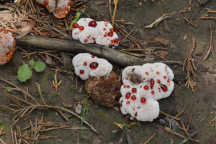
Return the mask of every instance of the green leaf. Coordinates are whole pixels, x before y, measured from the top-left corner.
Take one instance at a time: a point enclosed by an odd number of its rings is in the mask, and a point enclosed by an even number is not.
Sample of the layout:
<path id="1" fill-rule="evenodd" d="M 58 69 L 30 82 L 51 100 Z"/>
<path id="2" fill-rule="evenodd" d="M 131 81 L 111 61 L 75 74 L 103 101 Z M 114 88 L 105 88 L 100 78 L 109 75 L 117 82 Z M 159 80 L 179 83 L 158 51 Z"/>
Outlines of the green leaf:
<path id="1" fill-rule="evenodd" d="M 71 31 L 73 29 L 72 25 L 78 21 L 82 13 L 83 12 L 76 12 L 76 15 L 74 20 L 72 20 L 70 27 Z"/>
<path id="2" fill-rule="evenodd" d="M 29 65 L 32 67 L 34 67 L 35 63 L 34 59 L 32 59 L 29 61 Z"/>
<path id="3" fill-rule="evenodd" d="M 45 70 L 46 66 L 46 64 L 44 62 L 40 61 L 36 61 L 34 65 L 34 67 L 33 67 L 36 72 L 43 72 Z"/>
<path id="4" fill-rule="evenodd" d="M 20 66 L 18 70 L 18 79 L 20 82 L 24 82 L 31 78 L 32 76 L 32 71 L 29 67 L 28 64 L 23 64 L 25 65 Z"/>

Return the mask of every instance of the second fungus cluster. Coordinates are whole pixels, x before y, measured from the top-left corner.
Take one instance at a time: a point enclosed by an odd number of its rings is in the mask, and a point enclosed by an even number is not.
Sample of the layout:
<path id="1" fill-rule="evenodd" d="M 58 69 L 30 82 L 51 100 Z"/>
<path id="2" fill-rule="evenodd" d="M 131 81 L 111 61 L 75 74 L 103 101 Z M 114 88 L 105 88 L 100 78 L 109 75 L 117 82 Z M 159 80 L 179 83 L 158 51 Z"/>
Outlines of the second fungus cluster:
<path id="1" fill-rule="evenodd" d="M 70 0 L 56 0 L 58 1 L 54 0 L 36 0 L 37 2 L 47 8 L 49 12 L 54 14 L 54 16 L 58 18 L 62 18 L 66 17 L 68 13 L 70 10 L 71 4 L 72 6 L 72 1 Z"/>
<path id="2" fill-rule="evenodd" d="M 85 44 L 90 43 L 95 43 L 100 45 L 111 46 L 118 46 L 119 42 L 118 36 L 113 27 L 109 22 L 105 21 L 95 21 L 94 19 L 88 18 L 80 18 L 77 22 L 72 25 L 73 29 L 72 31 L 72 35 L 73 39 L 79 40 L 80 42 Z"/>
<path id="3" fill-rule="evenodd" d="M 112 70 L 112 64 L 111 64 L 105 59 L 99 58 L 88 53 L 81 53 L 79 54 L 78 54 L 73 58 L 72 63 L 75 69 L 75 74 L 79 76 L 82 80 L 85 80 L 89 78 L 89 76 L 96 77 L 108 76 Z"/>
<path id="4" fill-rule="evenodd" d="M 16 48 L 16 44 L 15 35 L 14 35 L 10 32 L 9 31 L 4 29 L 0 29 L 0 65 L 2 65 L 8 63 L 11 58 L 12 58 L 13 54 L 14 53 Z"/>
<path id="5" fill-rule="evenodd" d="M 157 100 L 168 97 L 172 92 L 174 88 L 174 83 L 173 81 L 174 75 L 172 71 L 166 64 L 160 63 L 146 63 L 148 64 L 133 66 L 129 66 L 124 69 L 122 73 L 122 78 L 123 84 L 120 91 L 122 96 L 120 99 L 120 108 L 122 113 L 125 114 L 129 114 L 132 118 L 136 118 L 137 120 L 146 121 L 152 121 L 159 116 L 159 104 Z"/>

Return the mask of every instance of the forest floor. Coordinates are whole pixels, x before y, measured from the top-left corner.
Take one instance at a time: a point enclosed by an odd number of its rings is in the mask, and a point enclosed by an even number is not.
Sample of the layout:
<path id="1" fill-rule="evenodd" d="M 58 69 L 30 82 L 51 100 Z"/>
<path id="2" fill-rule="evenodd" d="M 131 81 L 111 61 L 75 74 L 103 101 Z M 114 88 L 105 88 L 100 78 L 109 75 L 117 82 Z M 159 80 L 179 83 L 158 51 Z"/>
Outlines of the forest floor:
<path id="1" fill-rule="evenodd" d="M 126 34 L 122 34 L 120 38 L 120 44 L 126 47 L 123 51 L 137 56 L 141 58 L 151 58 L 155 56 L 167 60 L 173 60 L 189 63 L 194 63 L 195 68 L 197 68 L 193 74 L 189 65 L 184 72 L 182 66 L 174 67 L 179 73 L 190 73 L 187 78 L 187 74 L 176 76 L 174 93 L 168 98 L 159 101 L 162 112 L 158 118 L 152 122 L 145 122 L 131 121 L 122 115 L 118 107 L 108 108 L 95 104 L 87 95 L 84 89 L 84 82 L 73 74 L 71 59 L 74 54 L 50 52 L 46 52 L 38 50 L 27 50 L 23 47 L 19 47 L 13 58 L 8 64 L 1 66 L 0 77 L 23 89 L 26 92 L 35 97 L 38 102 L 43 103 L 40 96 L 44 97 L 45 103 L 53 106 L 66 107 L 72 111 L 74 111 L 78 104 L 82 104 L 82 111 L 80 115 L 82 117 L 97 130 L 98 134 L 95 133 L 78 118 L 68 113 L 62 114 L 61 110 L 49 108 L 39 109 L 33 111 L 13 125 L 14 121 L 14 113 L 9 110 L 0 108 L 0 139 L 5 141 L 8 144 L 12 144 L 12 137 L 18 133 L 27 141 L 34 142 L 33 138 L 40 137 L 38 143 L 43 144 L 69 144 L 73 143 L 82 144 L 141 144 L 145 143 L 154 144 L 179 144 L 186 139 L 195 133 L 186 143 L 203 143 L 216 144 L 216 69 L 215 56 L 216 52 L 214 48 L 209 49 L 211 34 L 213 35 L 213 40 L 211 44 L 215 45 L 215 31 L 216 7 L 216 1 L 212 0 L 207 3 L 201 4 L 195 0 L 161 0 L 153 2 L 148 1 L 128 0 L 119 0 L 118 7 L 115 19 L 118 25 L 124 25 L 123 29 L 127 31 L 128 35 L 125 40 Z M 52 57 L 52 65 L 47 67 L 44 73 L 33 73 L 33 77 L 25 83 L 20 83 L 17 79 L 17 69 L 24 63 L 28 63 L 30 59 L 47 59 L 47 53 L 51 54 L 59 58 Z M 107 0 L 90 0 L 85 4 L 86 8 L 84 14 L 80 17 L 89 17 L 99 20 L 110 20 L 109 4 Z M 16 90 L 11 90 L 12 85 L 0 79 L 0 105 L 9 106 L 14 98 L 10 96 L 16 96 L 23 97 L 23 93 Z M 170 15 L 160 23 L 152 28 L 145 28 L 150 24 L 161 16 L 166 14 Z M 57 76 L 57 82 L 62 81 L 57 90 L 53 87 L 53 83 L 55 75 Z M 126 125 L 124 130 L 120 129 L 115 123 Z M 135 49 L 143 49 L 143 53 L 138 52 L 136 53 Z M 185 86 L 186 81 L 190 82 L 190 88 Z M 38 129 L 44 126 L 46 129 L 39 132 Z M 56 67 L 65 70 L 57 72 Z M 207 13 L 213 18 L 205 18 Z M 209 9 L 215 9 L 215 12 L 210 12 Z M 30 99 L 25 96 L 24 101 Z M 193 53 L 188 52 L 194 48 Z M 5 132 L 1 135 L 1 129 Z M 117 47 L 116 50 L 122 50 Z"/>

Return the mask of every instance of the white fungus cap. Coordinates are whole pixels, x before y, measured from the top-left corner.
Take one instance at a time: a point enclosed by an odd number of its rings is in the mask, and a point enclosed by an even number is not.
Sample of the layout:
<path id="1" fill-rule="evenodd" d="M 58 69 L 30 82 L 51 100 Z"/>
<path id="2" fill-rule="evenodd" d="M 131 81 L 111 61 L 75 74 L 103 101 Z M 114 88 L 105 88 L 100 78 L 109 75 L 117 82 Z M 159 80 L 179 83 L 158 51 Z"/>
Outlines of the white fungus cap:
<path id="1" fill-rule="evenodd" d="M 89 67 L 90 75 L 90 76 L 97 77 L 108 76 L 112 70 L 113 67 L 112 64 L 111 64 L 105 59 L 97 58 L 93 58 L 95 59 L 91 59 L 91 64 L 90 62 L 88 69 Z M 92 68 L 91 65 L 92 64 L 94 63 L 98 63 L 98 67 L 96 68 Z"/>
<path id="2" fill-rule="evenodd" d="M 59 18 L 63 18 L 66 17 L 66 16 L 70 10 L 71 4 L 72 6 L 72 1 L 70 0 L 57 0 L 59 1 L 51 0 L 37 0 L 35 1 L 47 8 L 49 12 L 53 13 L 55 17 Z"/>
<path id="3" fill-rule="evenodd" d="M 159 105 L 157 101 L 158 100 L 170 96 L 174 88 L 174 84 L 173 80 L 174 76 L 173 72 L 166 64 L 160 63 L 148 63 L 141 66 L 139 65 L 126 67 L 122 72 L 122 78 L 123 84 L 121 87 L 120 91 L 122 96 L 121 96 L 120 100 L 121 108 L 120 108 L 122 113 L 125 114 L 129 114 L 131 117 L 141 121 L 151 121 L 158 117 L 159 113 Z"/>
<path id="4" fill-rule="evenodd" d="M 127 99 L 123 97 L 120 98 L 120 105 L 121 103 L 120 109 L 123 115 L 129 114 L 133 120 L 133 118 L 134 118 L 140 121 L 152 121 L 158 117 L 159 115 L 159 111 L 160 111 L 159 107 L 159 103 L 155 100 L 151 98 L 146 98 L 142 96 L 141 97 L 137 97 L 135 100 L 129 99 Z"/>
<path id="5" fill-rule="evenodd" d="M 79 40 L 80 42 L 85 44 L 90 43 L 94 43 L 107 46 L 113 45 L 111 46 L 118 46 L 119 42 L 118 36 L 116 32 L 114 31 L 113 27 L 109 22 L 103 21 L 96 21 L 90 18 L 80 18 L 77 22 L 72 25 L 73 26 L 72 35 L 73 39 Z"/>
<path id="6" fill-rule="evenodd" d="M 75 74 L 79 76 L 82 80 L 85 80 L 89 78 L 89 76 L 96 77 L 108 76 L 112 70 L 113 66 L 106 60 L 101 58 L 97 58 L 97 57 L 92 55 L 88 53 L 79 53 L 81 54 L 77 54 L 72 60 L 72 63 L 74 67 L 75 71 Z"/>
<path id="7" fill-rule="evenodd" d="M 0 28 L 0 65 L 2 65 L 8 62 L 11 58 L 15 50 L 15 46 L 16 42 L 15 38 L 12 33 L 6 30 L 1 30 Z"/>
<path id="8" fill-rule="evenodd" d="M 143 76 L 143 69 L 141 65 L 137 65 L 135 66 L 129 66 L 125 68 L 122 72 L 122 79 L 123 83 L 130 83 L 132 85 L 137 84 L 135 83 L 138 83 L 133 81 L 137 81 L 138 78 L 140 82 L 142 82 L 144 77 Z M 132 80 L 133 78 L 134 80 Z"/>

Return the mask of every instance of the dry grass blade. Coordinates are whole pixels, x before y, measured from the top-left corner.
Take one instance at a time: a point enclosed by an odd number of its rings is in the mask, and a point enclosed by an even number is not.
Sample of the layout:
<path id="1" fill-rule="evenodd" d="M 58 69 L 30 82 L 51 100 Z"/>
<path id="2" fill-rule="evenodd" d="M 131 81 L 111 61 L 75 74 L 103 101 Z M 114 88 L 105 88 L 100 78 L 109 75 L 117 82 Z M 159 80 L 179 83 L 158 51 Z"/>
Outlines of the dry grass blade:
<path id="1" fill-rule="evenodd" d="M 114 4 L 114 8 L 112 18 L 112 24 L 113 26 L 115 22 L 116 12 L 117 12 L 118 0 L 113 0 Z"/>
<path id="2" fill-rule="evenodd" d="M 0 139 L 0 143 L 2 144 L 6 144 L 1 138 Z"/>
<path id="3" fill-rule="evenodd" d="M 210 36 L 209 47 L 206 53 L 202 59 L 202 61 L 205 61 L 209 56 L 209 55 L 211 51 L 213 55 L 215 53 L 213 52 L 214 46 L 213 36 L 214 32 L 214 28 L 213 24 L 210 24 L 209 28 L 210 26 Z"/>
<path id="4" fill-rule="evenodd" d="M 194 142 L 199 143 L 199 140 L 193 139 L 189 137 L 188 138 L 185 136 L 167 127 L 163 128 L 166 130 L 164 131 L 168 131 L 167 132 L 177 136 L 184 139 L 187 139 Z"/>
<path id="5" fill-rule="evenodd" d="M 160 111 L 160 114 L 165 115 L 165 116 L 178 121 L 179 119 L 180 121 L 180 118 L 175 116 L 173 116 L 169 114 L 162 111 Z"/>
<path id="6" fill-rule="evenodd" d="M 2 81 L 8 84 L 9 85 L 13 86 L 15 89 L 14 90 L 21 92 L 25 95 L 32 99 L 35 103 L 38 103 L 36 100 L 31 94 L 19 87 L 15 84 L 5 79 L 0 76 L 0 81 Z"/>
<path id="7" fill-rule="evenodd" d="M 147 28 L 152 28 L 156 26 L 164 20 L 168 18 L 169 18 L 175 14 L 177 13 L 175 12 L 171 12 L 173 13 L 166 13 L 162 15 L 162 16 L 157 19 L 152 23 L 144 27 Z"/>
<path id="8" fill-rule="evenodd" d="M 156 136 L 156 133 L 155 133 L 147 139 L 144 143 L 145 144 L 149 144 L 152 139 Z"/>
<path id="9" fill-rule="evenodd" d="M 15 119 L 14 124 L 16 124 L 19 120 L 25 116 L 29 115 L 31 113 L 35 110 L 47 110 L 47 109 L 56 111 L 57 112 L 61 111 L 63 113 L 68 113 L 78 118 L 79 119 L 85 124 L 94 132 L 98 134 L 97 130 L 89 123 L 82 117 L 80 116 L 76 113 L 66 108 L 58 106 L 55 106 L 43 104 L 36 103 L 36 104 L 29 102 L 24 99 L 20 98 L 17 97 L 12 95 L 8 95 L 8 96 L 11 100 L 16 101 L 20 103 L 23 103 L 27 106 L 22 106 L 24 107 L 20 108 L 17 114 L 14 119 Z"/>
<path id="10" fill-rule="evenodd" d="M 197 68 L 194 62 L 193 53 L 195 51 L 196 45 L 196 41 L 195 37 L 192 37 L 192 48 L 188 49 L 187 52 L 187 56 L 184 61 L 183 67 L 183 71 L 186 71 L 187 76 L 186 77 L 187 80 L 185 84 L 185 87 L 190 88 L 191 88 L 194 93 L 195 90 L 196 82 L 192 80 L 194 79 L 191 78 L 191 76 L 194 76 L 196 71 L 197 71 Z"/>

